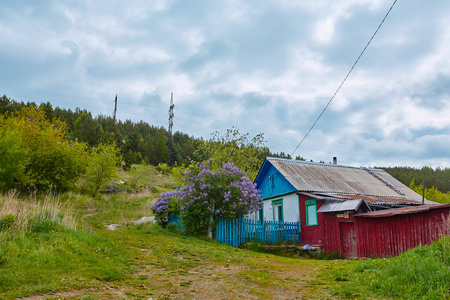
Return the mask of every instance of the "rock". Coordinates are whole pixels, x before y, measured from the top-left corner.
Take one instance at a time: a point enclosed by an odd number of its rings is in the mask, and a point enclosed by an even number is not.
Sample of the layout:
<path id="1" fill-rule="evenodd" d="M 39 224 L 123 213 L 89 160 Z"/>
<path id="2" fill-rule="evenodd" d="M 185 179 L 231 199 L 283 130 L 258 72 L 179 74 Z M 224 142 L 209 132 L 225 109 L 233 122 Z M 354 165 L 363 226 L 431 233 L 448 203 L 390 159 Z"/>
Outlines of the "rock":
<path id="1" fill-rule="evenodd" d="M 140 219 L 136 221 L 133 221 L 133 224 L 136 225 L 137 225 L 148 222 L 156 223 L 156 220 L 154 216 L 150 217 L 143 217 Z"/>
<path id="2" fill-rule="evenodd" d="M 107 227 L 108 230 L 114 230 L 121 227 L 121 225 L 117 224 L 111 224 L 109 225 L 105 225 L 103 226 Z"/>

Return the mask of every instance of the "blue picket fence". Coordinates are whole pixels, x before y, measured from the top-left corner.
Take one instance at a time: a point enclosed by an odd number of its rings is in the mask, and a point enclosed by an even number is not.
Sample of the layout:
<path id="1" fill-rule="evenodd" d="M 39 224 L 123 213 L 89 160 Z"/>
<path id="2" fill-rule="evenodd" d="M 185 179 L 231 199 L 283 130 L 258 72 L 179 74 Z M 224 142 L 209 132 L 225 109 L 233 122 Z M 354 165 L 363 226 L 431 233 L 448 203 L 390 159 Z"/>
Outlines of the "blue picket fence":
<path id="1" fill-rule="evenodd" d="M 168 223 L 175 223 L 177 224 L 179 229 L 183 230 L 184 229 L 182 224 L 181 217 L 179 215 L 175 215 L 169 214 L 168 217 Z"/>
<path id="2" fill-rule="evenodd" d="M 216 231 L 216 240 L 223 243 L 236 247 L 242 245 L 245 241 L 252 240 L 256 240 L 262 243 L 270 244 L 274 244 L 278 242 L 293 242 L 300 243 L 300 229 L 299 222 L 258 221 L 244 218 L 237 218 L 235 219 L 222 219 L 217 220 Z"/>

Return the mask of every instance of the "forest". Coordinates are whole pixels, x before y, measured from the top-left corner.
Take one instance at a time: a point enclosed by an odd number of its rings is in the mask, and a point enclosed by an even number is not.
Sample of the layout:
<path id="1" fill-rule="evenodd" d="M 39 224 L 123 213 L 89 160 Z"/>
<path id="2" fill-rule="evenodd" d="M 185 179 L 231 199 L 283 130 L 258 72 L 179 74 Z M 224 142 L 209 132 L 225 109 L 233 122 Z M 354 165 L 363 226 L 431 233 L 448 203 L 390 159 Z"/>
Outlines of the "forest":
<path id="1" fill-rule="evenodd" d="M 217 149 L 205 147 L 205 140 L 177 131 L 170 137 L 167 129 L 163 127 L 156 127 L 142 121 L 136 123 L 129 120 L 116 120 L 111 116 L 102 115 L 94 116 L 88 110 L 78 108 L 74 110 L 57 107 L 53 107 L 50 102 L 37 104 L 33 102 L 18 102 L 4 95 L 0 99 L 0 117 L 5 128 L 5 120 L 17 117 L 24 114 L 24 110 L 31 108 L 41 113 L 41 118 L 53 123 L 53 128 L 57 128 L 69 145 L 82 144 L 91 149 L 95 149 L 101 145 L 108 144 L 116 144 L 123 162 L 122 168 L 127 170 L 134 164 L 150 164 L 156 166 L 164 163 L 170 166 L 188 164 L 192 162 L 201 162 L 211 157 L 211 151 L 217 151 Z M 402 167 L 380 167 L 388 172 L 397 179 L 406 185 L 414 184 L 417 189 L 425 178 L 425 188 L 434 189 L 446 193 L 450 192 L 450 168 L 437 168 L 423 167 L 419 169 L 406 166 Z M 290 155 L 283 152 L 279 153 L 273 153 L 265 146 L 262 135 L 253 140 L 245 141 L 245 147 L 254 148 L 258 150 L 251 155 L 257 155 L 257 161 L 263 161 L 267 156 L 291 159 Z M 229 142 L 233 140 L 245 138 L 245 135 L 235 137 L 237 131 L 229 130 L 225 140 L 216 133 L 212 134 L 212 140 L 218 142 Z M 0 138 L 4 148 L 8 146 L 7 130 L 3 130 L 3 134 Z M 26 125 L 15 125 L 17 129 Z M 299 156 L 294 159 L 305 160 Z M 42 127 L 35 129 L 43 131 Z M 25 137 L 30 141 L 31 137 Z M 227 151 L 232 151 L 231 147 Z"/>

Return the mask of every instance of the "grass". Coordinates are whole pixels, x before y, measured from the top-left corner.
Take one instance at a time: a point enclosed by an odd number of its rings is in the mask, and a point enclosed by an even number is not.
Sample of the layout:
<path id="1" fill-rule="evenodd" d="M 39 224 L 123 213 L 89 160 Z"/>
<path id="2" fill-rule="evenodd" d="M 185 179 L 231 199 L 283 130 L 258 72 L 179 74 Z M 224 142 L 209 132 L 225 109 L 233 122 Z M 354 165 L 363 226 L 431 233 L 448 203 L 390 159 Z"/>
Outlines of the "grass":
<path id="1" fill-rule="evenodd" d="M 378 294 L 394 298 L 415 299 L 421 298 L 434 299 L 450 298 L 450 237 L 444 237 L 429 246 L 421 246 L 410 250 L 395 258 L 370 260 L 357 266 L 355 270 L 360 276 L 360 280 L 367 282 L 369 288 Z"/>
<path id="2" fill-rule="evenodd" d="M 73 207 L 69 202 L 64 203 L 51 194 L 47 194 L 40 201 L 32 197 L 28 199 L 19 199 L 15 191 L 12 191 L 0 197 L 0 223 L 3 223 L 2 229 L 2 233 L 14 236 L 18 234 L 23 235 L 34 226 L 39 226 L 46 222 L 55 222 L 69 228 L 76 229 L 78 224 L 73 213 Z M 6 218 L 10 218 L 12 222 L 7 227 L 5 222 Z"/>
<path id="3" fill-rule="evenodd" d="M 11 193 L 0 198 L 2 215 L 14 215 L 14 222 L 7 228 L 3 228 L 0 233 L 0 295 L 7 299 L 39 293 L 49 293 L 60 290 L 79 288 L 95 287 L 98 281 L 119 281 L 125 279 L 131 268 L 127 260 L 131 258 L 126 249 L 119 248 L 100 234 L 77 230 L 79 224 L 74 218 L 72 207 L 64 204 L 55 197 L 47 195 L 42 200 L 34 199 L 21 200 Z"/>
<path id="4" fill-rule="evenodd" d="M 35 198 L 20 199 L 14 194 L 0 195 L 0 299 L 13 299 L 19 297 L 31 297 L 30 299 L 251 299 L 292 299 L 296 298 L 321 299 L 412 298 L 442 299 L 449 296 L 450 239 L 443 239 L 430 246 L 413 249 L 395 258 L 348 261 L 330 257 L 311 258 L 294 248 L 277 248 L 269 249 L 250 243 L 248 249 L 233 248 L 207 239 L 185 236 L 177 230 L 163 229 L 153 224 L 129 225 L 131 221 L 150 215 L 151 204 L 157 199 L 161 191 L 169 190 L 176 183 L 172 176 L 158 174 L 154 168 L 139 166 L 136 172 L 142 176 L 136 184 L 146 183 L 147 187 L 136 193 L 125 193 L 102 195 L 97 198 L 70 192 L 55 197 L 51 195 Z M 116 231 L 105 230 L 104 224 L 127 224 Z M 132 174 L 125 173 L 123 178 L 129 181 Z M 95 232 L 87 231 L 90 226 Z"/>
<path id="5" fill-rule="evenodd" d="M 332 268 L 322 273 L 320 277 L 326 281 L 336 283 L 331 285 L 329 290 L 332 295 L 341 299 L 369 298 L 396 299 L 450 299 L 450 237 L 445 237 L 428 246 L 421 246 L 407 251 L 396 257 L 381 259 L 373 259 L 350 261 L 344 264 L 337 264 Z"/>

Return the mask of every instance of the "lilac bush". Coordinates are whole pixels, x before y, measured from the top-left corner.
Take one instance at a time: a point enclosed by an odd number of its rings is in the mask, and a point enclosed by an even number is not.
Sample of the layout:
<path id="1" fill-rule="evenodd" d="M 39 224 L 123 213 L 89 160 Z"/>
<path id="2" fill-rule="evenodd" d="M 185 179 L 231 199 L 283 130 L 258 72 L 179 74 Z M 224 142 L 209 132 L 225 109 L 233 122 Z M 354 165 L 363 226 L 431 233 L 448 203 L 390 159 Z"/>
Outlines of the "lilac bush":
<path id="1" fill-rule="evenodd" d="M 233 218 L 242 216 L 254 210 L 259 209 L 258 205 L 261 200 L 259 192 L 244 171 L 240 170 L 231 163 L 224 163 L 221 169 L 217 171 L 211 170 L 207 164 L 203 164 L 184 173 L 184 185 L 176 191 L 172 193 L 163 193 L 153 206 L 155 214 L 161 213 L 161 216 L 167 215 L 173 201 L 178 203 L 184 228 L 188 234 L 202 235 L 206 235 L 210 225 L 214 228 L 216 218 Z"/>
<path id="2" fill-rule="evenodd" d="M 179 191 L 174 191 L 170 192 L 161 193 L 159 198 L 157 199 L 152 206 L 152 210 L 155 215 L 156 219 L 161 222 L 167 221 L 169 212 L 170 213 L 175 214 L 179 214 L 179 206 L 177 200 L 178 195 Z"/>
<path id="3" fill-rule="evenodd" d="M 188 234 L 201 235 L 206 235 L 210 225 L 214 230 L 216 218 L 233 218 L 242 216 L 259 208 L 258 205 L 261 201 L 259 192 L 244 171 L 240 170 L 231 163 L 224 163 L 221 169 L 217 171 L 211 170 L 207 164 L 203 164 L 184 173 L 184 185 L 179 188 L 175 191 L 161 194 L 159 199 L 152 205 L 152 209 L 157 219 L 161 221 L 166 221 L 169 213 L 181 215 L 184 228 Z"/>

